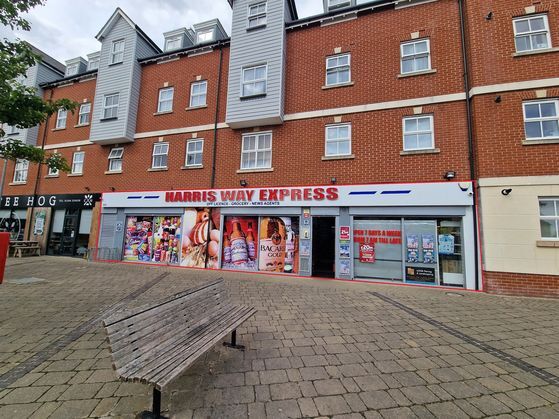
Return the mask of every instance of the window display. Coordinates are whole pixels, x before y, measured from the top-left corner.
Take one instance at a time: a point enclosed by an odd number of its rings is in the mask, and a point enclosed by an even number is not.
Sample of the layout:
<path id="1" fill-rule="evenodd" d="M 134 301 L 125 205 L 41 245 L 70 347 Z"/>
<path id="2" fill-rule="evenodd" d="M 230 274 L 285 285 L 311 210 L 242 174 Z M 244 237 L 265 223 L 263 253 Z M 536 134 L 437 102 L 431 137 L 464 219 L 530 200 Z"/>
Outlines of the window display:
<path id="1" fill-rule="evenodd" d="M 260 225 L 260 247 L 259 270 L 272 272 L 297 273 L 298 269 L 298 251 L 299 229 L 299 217 L 262 217 Z"/>
<path id="2" fill-rule="evenodd" d="M 181 251 L 181 266 L 189 267 L 210 268 L 218 268 L 219 245 L 220 239 L 220 213 L 219 209 L 200 208 L 187 208 L 184 213 L 183 220 L 183 233 Z"/>
<path id="3" fill-rule="evenodd" d="M 124 254 L 123 260 L 128 261 L 134 261 L 149 262 L 151 258 L 152 230 L 153 217 L 139 217 L 133 216 L 127 218 L 127 228 L 125 237 Z"/>
<path id="4" fill-rule="evenodd" d="M 258 226 L 258 217 L 225 217 L 224 222 L 223 239 L 224 243 L 223 248 L 223 260 L 222 267 L 225 269 L 245 270 L 258 271 L 258 251 L 258 231 L 254 231 L 253 227 Z"/>
<path id="5" fill-rule="evenodd" d="M 181 219 L 177 216 L 154 217 L 153 251 L 151 260 L 156 263 L 179 264 L 179 246 L 181 235 Z"/>

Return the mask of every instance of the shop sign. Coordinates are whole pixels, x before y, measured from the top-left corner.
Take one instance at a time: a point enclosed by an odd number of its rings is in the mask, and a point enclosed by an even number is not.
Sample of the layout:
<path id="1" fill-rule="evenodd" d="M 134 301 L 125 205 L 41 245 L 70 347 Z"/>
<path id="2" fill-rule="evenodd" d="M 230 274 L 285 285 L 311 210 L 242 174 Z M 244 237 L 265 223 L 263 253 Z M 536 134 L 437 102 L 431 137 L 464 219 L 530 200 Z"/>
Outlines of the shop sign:
<path id="1" fill-rule="evenodd" d="M 341 226 L 340 229 L 340 240 L 350 240 L 350 227 L 348 226 Z"/>
<path id="2" fill-rule="evenodd" d="M 406 269 L 406 280 L 411 281 L 430 282 L 434 283 L 436 280 L 436 273 L 435 268 L 415 267 L 411 267 L 407 266 Z"/>
<path id="3" fill-rule="evenodd" d="M 361 244 L 359 248 L 360 250 L 359 258 L 361 263 L 375 263 L 376 261 L 375 247 L 374 244 Z"/>
<path id="4" fill-rule="evenodd" d="M 41 195 L 3 196 L 1 197 L 0 204 L 0 209 L 7 209 L 36 207 L 75 208 L 92 208 L 101 198 L 101 194 L 61 194 L 57 195 Z"/>

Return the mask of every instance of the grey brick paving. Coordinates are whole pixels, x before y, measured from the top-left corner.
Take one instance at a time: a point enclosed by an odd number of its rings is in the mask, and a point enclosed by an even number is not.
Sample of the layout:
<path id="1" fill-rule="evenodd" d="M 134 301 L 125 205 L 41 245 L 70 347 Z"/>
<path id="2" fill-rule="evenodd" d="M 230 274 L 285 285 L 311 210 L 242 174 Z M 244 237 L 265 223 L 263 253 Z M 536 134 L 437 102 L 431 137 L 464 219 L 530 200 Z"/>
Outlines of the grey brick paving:
<path id="1" fill-rule="evenodd" d="M 26 366 L 26 360 L 37 358 L 78 328 L 81 334 L 57 349 L 6 388 L 0 388 L 0 418 L 132 417 L 151 405 L 151 388 L 140 383 L 120 383 L 112 368 L 104 333 L 97 323 L 85 331 L 83 325 L 143 286 L 127 304 L 133 307 L 223 275 L 234 301 L 257 307 L 258 313 L 238 329 L 239 339 L 248 348 L 242 353 L 217 345 L 164 391 L 163 408 L 175 418 L 289 418 L 308 417 L 389 419 L 394 418 L 559 418 L 559 387 L 549 383 L 549 377 L 559 375 L 559 303 L 549 300 L 509 298 L 462 292 L 463 298 L 447 296 L 446 291 L 372 284 L 352 284 L 279 277 L 253 276 L 247 280 L 242 274 L 194 271 L 126 265 L 89 264 L 81 260 L 42 257 L 32 259 L 32 263 L 8 263 L 7 278 L 39 277 L 46 281 L 26 285 L 2 284 L 0 302 L 3 312 L 0 322 L 0 375 Z M 413 310 L 408 312 L 371 295 L 369 291 L 377 292 Z M 435 319 L 449 329 L 425 321 L 413 312 Z M 146 285 L 164 273 L 168 274 L 151 287 Z M 479 346 L 460 337 L 465 335 L 485 345 Z M 487 351 L 488 346 L 501 352 Z"/>

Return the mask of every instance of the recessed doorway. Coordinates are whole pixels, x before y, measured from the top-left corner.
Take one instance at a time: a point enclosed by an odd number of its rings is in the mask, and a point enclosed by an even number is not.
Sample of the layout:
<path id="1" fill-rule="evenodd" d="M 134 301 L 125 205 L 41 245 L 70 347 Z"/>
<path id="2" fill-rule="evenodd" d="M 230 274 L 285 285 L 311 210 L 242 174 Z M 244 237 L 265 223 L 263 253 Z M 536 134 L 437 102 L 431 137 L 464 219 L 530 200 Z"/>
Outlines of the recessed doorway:
<path id="1" fill-rule="evenodd" d="M 335 217 L 313 217 L 312 230 L 312 275 L 323 277 L 335 277 Z"/>

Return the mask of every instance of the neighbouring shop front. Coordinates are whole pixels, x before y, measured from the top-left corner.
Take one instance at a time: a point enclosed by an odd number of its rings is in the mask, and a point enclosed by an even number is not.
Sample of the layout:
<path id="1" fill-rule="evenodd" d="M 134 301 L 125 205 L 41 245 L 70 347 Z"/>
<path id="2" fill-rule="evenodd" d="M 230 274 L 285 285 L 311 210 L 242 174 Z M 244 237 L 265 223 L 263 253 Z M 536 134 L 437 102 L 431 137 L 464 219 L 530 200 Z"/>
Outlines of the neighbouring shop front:
<path id="1" fill-rule="evenodd" d="M 475 258 L 473 196 L 471 182 L 445 182 L 447 183 L 328 186 L 281 188 L 249 188 L 218 190 L 185 190 L 115 193 L 104 193 L 98 248 L 114 249 L 109 254 L 121 254 L 124 261 L 141 263 L 177 265 L 185 267 L 253 271 L 346 279 L 372 280 L 475 288 Z"/>
<path id="2" fill-rule="evenodd" d="M 42 246 L 42 254 L 70 256 L 80 256 L 86 254 L 89 243 L 95 206 L 101 198 L 101 194 L 60 194 L 58 195 L 39 195 L 3 196 L 0 201 L 0 229 L 10 232 L 13 240 L 36 240 Z"/>

